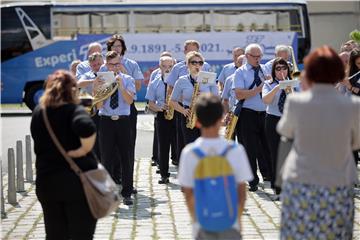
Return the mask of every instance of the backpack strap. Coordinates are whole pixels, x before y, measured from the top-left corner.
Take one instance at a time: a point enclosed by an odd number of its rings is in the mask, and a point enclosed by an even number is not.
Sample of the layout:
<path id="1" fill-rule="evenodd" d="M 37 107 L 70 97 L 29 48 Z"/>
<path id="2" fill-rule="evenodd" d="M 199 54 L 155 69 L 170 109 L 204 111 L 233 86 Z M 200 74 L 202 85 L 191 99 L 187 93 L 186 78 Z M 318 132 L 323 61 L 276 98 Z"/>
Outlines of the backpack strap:
<path id="1" fill-rule="evenodd" d="M 237 144 L 235 143 L 231 143 L 233 144 L 228 145 L 220 155 L 220 156 L 225 157 L 228 153 L 228 152 L 237 146 Z"/>
<path id="2" fill-rule="evenodd" d="M 205 157 L 206 155 L 199 147 L 195 147 L 194 149 L 193 147 L 193 151 L 196 156 L 201 159 Z"/>
<path id="3" fill-rule="evenodd" d="M 193 152 L 197 157 L 201 159 L 205 157 L 207 155 L 198 147 L 193 148 Z M 223 150 L 223 151 L 220 155 L 220 156 L 225 157 L 229 151 L 236 147 L 237 145 L 237 143 L 233 143 L 229 145 Z"/>

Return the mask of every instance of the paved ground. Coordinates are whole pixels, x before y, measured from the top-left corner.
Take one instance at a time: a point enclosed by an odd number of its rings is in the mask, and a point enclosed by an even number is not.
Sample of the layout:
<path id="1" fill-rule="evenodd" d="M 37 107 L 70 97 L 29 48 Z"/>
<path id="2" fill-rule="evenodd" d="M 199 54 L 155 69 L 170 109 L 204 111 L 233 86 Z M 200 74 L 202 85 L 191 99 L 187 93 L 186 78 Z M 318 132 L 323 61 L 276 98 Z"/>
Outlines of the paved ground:
<path id="1" fill-rule="evenodd" d="M 190 218 L 186 208 L 185 203 L 176 178 L 176 168 L 171 166 L 171 183 L 168 185 L 158 185 L 159 175 L 155 173 L 155 167 L 151 167 L 150 163 L 150 159 L 142 158 L 136 162 L 135 169 L 136 172 L 134 185 L 138 188 L 139 192 L 135 199 L 135 204 L 131 207 L 121 205 L 118 212 L 98 221 L 97 227 L 95 235 L 95 239 L 191 239 L 191 231 Z M 18 205 L 14 206 L 7 204 L 5 206 L 7 217 L 2 220 L 2 239 L 44 239 L 45 235 L 44 230 L 43 217 L 40 205 L 35 196 L 34 185 L 26 183 L 27 193 L 17 195 Z M 278 231 L 280 222 L 280 202 L 272 201 L 273 196 L 268 184 L 266 182 L 264 191 L 262 188 L 255 193 L 249 193 L 246 205 L 247 211 L 243 217 L 243 233 L 244 239 L 278 239 L 279 235 Z M 354 231 L 354 239 L 360 239 L 360 190 L 356 188 L 356 213 Z M 7 181 L 5 177 L 4 182 L 5 196 L 7 188 Z"/>

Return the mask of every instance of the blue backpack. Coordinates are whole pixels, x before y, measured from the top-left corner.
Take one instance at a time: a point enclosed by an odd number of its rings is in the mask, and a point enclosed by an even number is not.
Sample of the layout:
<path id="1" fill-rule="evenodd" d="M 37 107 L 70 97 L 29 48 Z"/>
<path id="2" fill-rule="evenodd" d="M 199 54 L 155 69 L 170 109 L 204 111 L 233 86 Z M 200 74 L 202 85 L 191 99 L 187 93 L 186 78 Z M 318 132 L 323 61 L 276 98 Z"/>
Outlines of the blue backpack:
<path id="1" fill-rule="evenodd" d="M 202 228 L 208 231 L 218 232 L 230 229 L 236 220 L 238 212 L 238 208 L 237 185 L 233 170 L 229 162 L 226 157 L 227 153 L 237 145 L 235 144 L 230 145 L 219 155 L 206 156 L 206 154 L 199 148 L 194 148 L 193 151 L 198 158 L 200 159 L 195 169 L 195 173 L 194 177 L 195 181 L 194 193 L 195 199 L 195 212 L 197 220 Z"/>

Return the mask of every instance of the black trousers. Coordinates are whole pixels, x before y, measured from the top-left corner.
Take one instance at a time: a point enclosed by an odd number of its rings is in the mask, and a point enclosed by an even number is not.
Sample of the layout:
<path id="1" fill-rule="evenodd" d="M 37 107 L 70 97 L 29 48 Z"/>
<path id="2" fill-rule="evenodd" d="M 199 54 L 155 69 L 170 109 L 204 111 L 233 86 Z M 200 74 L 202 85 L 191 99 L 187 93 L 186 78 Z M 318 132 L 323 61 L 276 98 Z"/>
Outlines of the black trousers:
<path id="1" fill-rule="evenodd" d="M 182 114 L 176 111 L 175 110 L 174 115 L 176 130 L 175 129 L 176 138 L 175 136 L 176 142 L 176 158 L 179 162 L 181 152 L 184 147 L 185 146 L 183 133 L 182 128 L 182 118 L 183 118 Z"/>
<path id="2" fill-rule="evenodd" d="M 169 173 L 169 156 L 171 141 L 171 139 L 173 139 L 175 135 L 175 120 L 166 120 L 164 117 L 164 113 L 160 111 L 157 115 L 157 128 L 158 132 L 159 148 L 159 159 L 160 173 L 162 178 L 164 178 L 168 177 Z"/>
<path id="3" fill-rule="evenodd" d="M 186 145 L 193 142 L 199 137 L 201 136 L 201 134 L 200 129 L 199 129 L 195 127 L 192 129 L 187 128 L 186 125 L 186 117 L 182 115 L 181 118 L 181 127 L 183 134 L 184 140 L 184 144 Z"/>
<path id="4" fill-rule="evenodd" d="M 268 148 L 268 145 L 266 141 L 265 130 L 265 112 L 258 112 L 247 108 L 243 108 L 241 112 L 241 120 L 240 122 L 241 126 L 240 128 L 243 144 L 247 154 L 252 171 L 254 178 L 249 184 L 251 186 L 255 186 L 259 183 L 259 179 L 257 175 L 257 160 L 258 158 L 259 169 L 263 168 L 263 171 L 268 170 L 264 174 L 268 175 L 265 177 L 268 177 L 271 170 L 269 161 L 270 155 Z"/>
<path id="5" fill-rule="evenodd" d="M 130 146 L 130 160 L 132 172 L 133 172 L 135 159 L 135 148 L 137 133 L 137 127 L 136 129 L 137 123 L 137 118 L 138 112 L 136 108 L 134 103 L 133 102 L 130 106 Z"/>
<path id="6" fill-rule="evenodd" d="M 130 116 L 122 116 L 117 120 L 111 120 L 109 117 L 101 116 L 100 123 L 100 129 L 101 133 L 100 138 L 100 143 L 101 155 L 105 166 L 108 171 L 116 183 L 120 185 L 120 178 L 123 189 L 121 193 L 123 197 L 130 197 L 133 187 L 133 168 L 131 164 L 130 154 L 131 150 L 130 133 Z"/>
<path id="7" fill-rule="evenodd" d="M 86 240 L 93 239 L 93 235 L 95 231 L 97 221 L 91 214 L 79 177 L 71 170 L 67 172 L 53 173 L 45 177 L 38 176 L 36 180 L 36 195 L 43 209 L 46 237 L 47 240 L 66 240 L 70 239 L 79 240 Z"/>
<path id="8" fill-rule="evenodd" d="M 95 115 L 92 118 L 92 119 L 96 126 L 96 132 L 97 134 L 94 147 L 93 148 L 94 153 L 95 153 L 100 161 L 101 161 L 100 144 L 100 116 L 98 114 L 98 110 Z"/>
<path id="9" fill-rule="evenodd" d="M 278 146 L 279 148 L 280 136 L 276 130 L 277 123 L 279 122 L 280 118 L 280 117 L 274 115 L 266 114 L 265 119 L 265 131 L 268 145 L 270 153 L 271 175 L 270 178 L 271 184 L 271 188 L 275 189 L 275 185 L 277 164 Z"/>
<path id="10" fill-rule="evenodd" d="M 158 138 L 157 134 L 158 136 L 157 123 L 157 118 L 155 115 L 154 120 L 154 133 L 153 138 L 152 155 L 152 161 L 158 164 L 159 163 L 158 150 Z"/>

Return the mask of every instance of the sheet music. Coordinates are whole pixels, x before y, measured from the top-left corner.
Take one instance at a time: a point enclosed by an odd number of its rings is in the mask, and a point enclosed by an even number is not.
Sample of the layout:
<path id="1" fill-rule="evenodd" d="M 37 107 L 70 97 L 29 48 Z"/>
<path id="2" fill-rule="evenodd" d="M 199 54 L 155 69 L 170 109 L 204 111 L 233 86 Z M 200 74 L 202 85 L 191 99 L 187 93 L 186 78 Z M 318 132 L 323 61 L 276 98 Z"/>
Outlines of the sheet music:
<path id="1" fill-rule="evenodd" d="M 203 84 L 216 85 L 216 73 L 210 72 L 200 71 L 196 81 L 199 83 Z"/>
<path id="2" fill-rule="evenodd" d="M 279 81 L 279 87 L 280 89 L 284 89 L 289 86 L 293 88 L 296 87 L 300 86 L 299 85 L 300 80 L 299 82 L 299 80 L 282 80 L 284 81 Z"/>
<path id="3" fill-rule="evenodd" d="M 101 79 L 105 82 L 105 85 L 108 85 L 114 82 L 115 82 L 115 77 L 113 72 L 111 71 L 107 71 L 109 72 L 98 72 L 97 75 Z"/>

